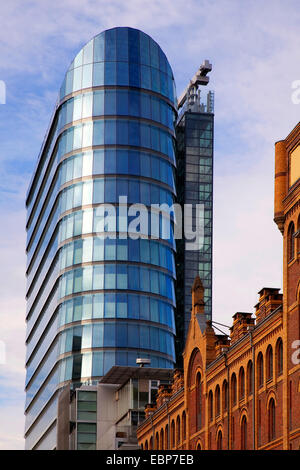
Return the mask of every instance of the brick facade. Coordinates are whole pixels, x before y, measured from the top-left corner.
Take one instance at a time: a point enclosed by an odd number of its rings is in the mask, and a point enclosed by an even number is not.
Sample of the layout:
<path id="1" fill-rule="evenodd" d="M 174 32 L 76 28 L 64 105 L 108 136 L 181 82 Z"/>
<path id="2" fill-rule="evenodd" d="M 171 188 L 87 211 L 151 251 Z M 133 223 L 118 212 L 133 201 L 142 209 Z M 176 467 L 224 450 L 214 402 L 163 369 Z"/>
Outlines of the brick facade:
<path id="1" fill-rule="evenodd" d="M 237 312 L 234 316 L 229 338 L 225 335 L 216 335 L 211 322 L 205 322 L 202 284 L 199 277 L 195 279 L 192 289 L 192 313 L 183 358 L 183 371 L 175 370 L 172 387 L 160 386 L 156 404 L 148 405 L 146 409 L 146 419 L 138 429 L 138 439 L 142 449 L 187 449 L 191 450 L 244 449 L 300 449 L 300 353 L 300 345 L 300 178 L 289 187 L 290 154 L 300 143 L 300 122 L 286 139 L 275 144 L 275 221 L 283 235 L 283 295 L 275 288 L 263 288 L 259 293 L 259 301 L 255 308 L 255 318 L 248 312 Z"/>

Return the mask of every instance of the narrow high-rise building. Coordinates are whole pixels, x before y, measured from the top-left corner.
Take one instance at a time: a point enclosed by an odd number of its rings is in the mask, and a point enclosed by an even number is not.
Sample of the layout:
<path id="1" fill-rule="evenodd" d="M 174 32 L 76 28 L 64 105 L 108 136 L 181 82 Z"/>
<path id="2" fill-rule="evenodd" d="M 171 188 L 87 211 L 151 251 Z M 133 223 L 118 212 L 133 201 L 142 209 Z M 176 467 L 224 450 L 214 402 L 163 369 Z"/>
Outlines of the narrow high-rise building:
<path id="1" fill-rule="evenodd" d="M 189 249 L 189 242 L 183 239 L 177 241 L 176 269 L 177 273 L 177 284 L 176 293 L 177 307 L 176 322 L 177 330 L 176 347 L 177 357 L 180 358 L 190 319 L 192 304 L 191 287 L 196 276 L 200 276 L 204 289 L 204 310 L 207 320 L 211 319 L 212 311 L 212 235 L 213 213 L 213 146 L 214 124 L 214 92 L 208 91 L 205 105 L 200 97 L 201 86 L 207 85 L 209 81 L 208 73 L 212 70 L 211 64 L 206 59 L 178 100 L 179 114 L 176 127 L 177 145 L 177 190 L 178 196 L 177 200 L 180 204 L 192 205 L 193 211 L 191 216 L 187 217 L 194 232 L 198 224 L 199 231 L 197 245 Z"/>
<path id="2" fill-rule="evenodd" d="M 89 42 L 77 55 L 67 71 L 49 128 L 44 141 L 27 195 L 27 289 L 26 422 L 25 433 L 27 449 L 54 449 L 57 445 L 57 405 L 59 392 L 66 385 L 76 386 L 99 379 L 113 366 L 135 365 L 137 357 L 150 358 L 152 367 L 172 368 L 175 362 L 174 337 L 175 280 L 174 243 L 172 229 L 169 238 L 162 236 L 164 214 L 160 212 L 156 222 L 157 239 L 147 237 L 154 223 L 141 227 L 138 239 L 129 235 L 137 214 L 126 212 L 127 206 L 142 202 L 148 209 L 151 204 L 172 204 L 176 195 L 174 177 L 176 100 L 173 73 L 165 55 L 155 41 L 142 32 L 131 28 L 114 28 L 101 33 Z M 101 210 L 102 203 L 109 203 L 115 208 L 117 217 Z"/>

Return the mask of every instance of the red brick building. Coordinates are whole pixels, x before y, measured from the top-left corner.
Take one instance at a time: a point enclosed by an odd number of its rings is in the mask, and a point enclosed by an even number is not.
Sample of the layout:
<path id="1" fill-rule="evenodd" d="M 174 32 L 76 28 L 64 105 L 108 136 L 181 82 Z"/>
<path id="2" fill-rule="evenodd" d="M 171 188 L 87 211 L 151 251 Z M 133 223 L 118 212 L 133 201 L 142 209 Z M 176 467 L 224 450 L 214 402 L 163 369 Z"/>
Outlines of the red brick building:
<path id="1" fill-rule="evenodd" d="M 275 143 L 275 221 L 283 235 L 283 294 L 276 288 L 263 288 L 259 293 L 259 301 L 255 308 L 255 318 L 249 312 L 238 312 L 234 315 L 230 336 L 216 334 L 210 322 L 205 322 L 202 284 L 200 278 L 195 279 L 192 290 L 192 313 L 184 353 L 184 371 L 175 371 L 172 387 L 160 386 L 156 404 L 146 406 L 146 419 L 138 429 L 138 440 L 143 449 L 213 449 L 300 449 L 300 252 L 300 122 L 285 140 Z"/>

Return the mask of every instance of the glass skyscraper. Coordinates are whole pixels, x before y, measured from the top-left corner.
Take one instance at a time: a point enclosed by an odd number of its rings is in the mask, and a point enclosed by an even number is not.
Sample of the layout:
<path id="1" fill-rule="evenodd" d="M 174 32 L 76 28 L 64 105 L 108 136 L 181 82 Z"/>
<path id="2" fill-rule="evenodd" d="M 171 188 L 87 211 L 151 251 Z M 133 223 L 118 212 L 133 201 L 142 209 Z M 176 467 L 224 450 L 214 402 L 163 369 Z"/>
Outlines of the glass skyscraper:
<path id="1" fill-rule="evenodd" d="M 174 340 L 175 328 L 174 319 L 175 297 L 174 288 L 175 272 L 173 231 L 168 238 L 163 236 L 164 214 L 160 212 L 154 222 L 149 218 L 148 228 L 140 227 L 140 237 L 135 239 L 125 232 L 136 216 L 124 213 L 125 205 L 118 206 L 119 196 L 126 196 L 128 205 L 141 203 L 148 207 L 152 204 L 172 204 L 176 195 L 174 178 L 175 158 L 174 148 L 176 109 L 176 97 L 172 70 L 165 55 L 155 41 L 140 31 L 130 28 L 114 28 L 101 33 L 89 42 L 77 55 L 67 71 L 56 107 L 40 153 L 27 196 L 27 287 L 26 424 L 25 433 L 27 449 L 52 449 L 56 447 L 57 398 L 60 389 L 69 382 L 77 384 L 102 377 L 113 365 L 134 365 L 137 357 L 150 358 L 152 367 L 173 367 L 175 360 Z M 116 209 L 116 219 L 99 209 L 103 203 L 111 203 Z M 146 236 L 156 228 L 156 239 Z"/>

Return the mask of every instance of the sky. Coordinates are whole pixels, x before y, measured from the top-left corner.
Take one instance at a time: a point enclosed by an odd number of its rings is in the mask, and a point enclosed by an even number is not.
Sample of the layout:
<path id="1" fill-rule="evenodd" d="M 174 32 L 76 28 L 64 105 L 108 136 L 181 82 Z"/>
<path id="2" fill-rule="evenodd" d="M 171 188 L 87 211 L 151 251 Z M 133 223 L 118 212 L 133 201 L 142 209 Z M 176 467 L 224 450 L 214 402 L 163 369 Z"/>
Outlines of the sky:
<path id="1" fill-rule="evenodd" d="M 24 449 L 24 416 L 25 298 L 25 215 L 25 195 L 65 72 L 76 54 L 89 39 L 103 30 L 116 26 L 129 26 L 143 30 L 159 43 L 166 54 L 173 69 L 179 96 L 204 59 L 209 59 L 213 66 L 209 88 L 215 91 L 214 211 L 213 320 L 230 325 L 235 311 L 252 311 L 258 300 L 257 292 L 263 287 L 282 287 L 282 236 L 273 221 L 274 142 L 286 137 L 300 119 L 300 105 L 292 102 L 293 82 L 300 79 L 300 60 L 299 35 L 300 13 L 298 0 L 181 0 L 62 0 L 58 2 L 47 0 L 12 0 L 1 4 L 0 31 L 0 79 L 6 84 L 6 104 L 0 104 L 0 260 L 0 346 L 5 344 L 6 358 L 0 362 L 0 449 Z"/>

